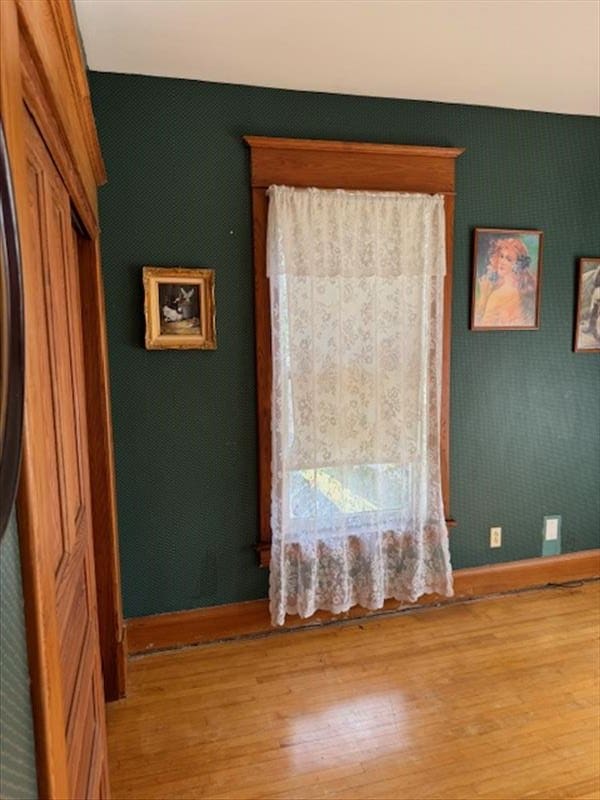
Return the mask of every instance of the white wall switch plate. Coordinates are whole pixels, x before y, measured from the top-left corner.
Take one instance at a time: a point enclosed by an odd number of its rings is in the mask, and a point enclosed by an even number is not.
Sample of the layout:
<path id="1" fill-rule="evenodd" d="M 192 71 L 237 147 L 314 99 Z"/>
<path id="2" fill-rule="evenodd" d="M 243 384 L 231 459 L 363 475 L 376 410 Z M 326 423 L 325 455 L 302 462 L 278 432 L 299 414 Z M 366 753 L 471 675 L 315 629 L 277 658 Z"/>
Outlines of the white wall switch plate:
<path id="1" fill-rule="evenodd" d="M 561 553 L 561 519 L 560 515 L 553 515 L 549 516 L 545 516 L 543 520 L 542 543 L 542 555 L 545 556 L 557 555 Z"/>
<path id="2" fill-rule="evenodd" d="M 497 548 L 501 547 L 502 541 L 502 527 L 490 527 L 490 548 Z"/>
<path id="3" fill-rule="evenodd" d="M 546 517 L 545 520 L 544 533 L 544 537 L 546 541 L 554 541 L 558 539 L 558 518 L 554 517 Z"/>

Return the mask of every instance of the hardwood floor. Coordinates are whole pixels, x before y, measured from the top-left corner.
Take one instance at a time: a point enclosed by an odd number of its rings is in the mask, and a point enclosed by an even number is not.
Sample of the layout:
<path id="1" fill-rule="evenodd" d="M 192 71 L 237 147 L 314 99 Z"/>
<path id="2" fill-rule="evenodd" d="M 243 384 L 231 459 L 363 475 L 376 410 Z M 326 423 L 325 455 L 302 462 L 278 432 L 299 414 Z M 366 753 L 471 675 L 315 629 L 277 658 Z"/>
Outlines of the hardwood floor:
<path id="1" fill-rule="evenodd" d="M 545 800 L 600 798 L 599 675 L 600 582 L 554 588 L 313 630 L 145 656 L 130 662 L 129 698 L 108 706 L 109 746 L 113 798 L 127 798 L 292 799 L 322 798 L 415 800 L 532 798 Z"/>

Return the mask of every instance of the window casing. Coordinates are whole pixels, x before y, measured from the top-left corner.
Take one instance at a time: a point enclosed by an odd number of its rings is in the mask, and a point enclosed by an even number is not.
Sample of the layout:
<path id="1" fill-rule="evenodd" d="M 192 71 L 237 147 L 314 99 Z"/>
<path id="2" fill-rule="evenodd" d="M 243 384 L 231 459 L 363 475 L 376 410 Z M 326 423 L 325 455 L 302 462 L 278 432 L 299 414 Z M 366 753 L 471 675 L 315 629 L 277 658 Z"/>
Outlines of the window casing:
<path id="1" fill-rule="evenodd" d="M 450 515 L 449 448 L 450 355 L 455 164 L 463 149 L 326 141 L 283 139 L 247 136 L 245 140 L 251 149 L 251 172 L 254 257 L 257 406 L 259 447 L 258 451 L 259 499 L 259 541 L 257 545 L 261 567 L 269 564 L 271 540 L 270 508 L 271 498 L 271 406 L 272 372 L 269 287 L 266 269 L 266 238 L 268 205 L 267 190 L 270 185 L 323 188 L 444 194 L 446 253 L 446 274 L 444 282 L 444 306 L 440 460 L 446 521 L 449 526 L 456 524 Z"/>

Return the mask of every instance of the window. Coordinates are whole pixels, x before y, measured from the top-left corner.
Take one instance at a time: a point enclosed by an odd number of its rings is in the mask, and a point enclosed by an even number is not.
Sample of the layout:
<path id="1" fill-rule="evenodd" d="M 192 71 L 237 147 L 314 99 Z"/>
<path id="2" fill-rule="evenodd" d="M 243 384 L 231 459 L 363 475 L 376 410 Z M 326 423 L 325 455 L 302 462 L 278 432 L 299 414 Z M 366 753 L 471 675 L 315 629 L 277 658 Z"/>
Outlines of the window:
<path id="1" fill-rule="evenodd" d="M 271 350 L 271 328 L 268 280 L 266 270 L 267 188 L 272 185 L 337 189 L 443 194 L 446 229 L 446 275 L 444 281 L 444 298 L 441 435 L 440 448 L 443 496 L 447 522 L 452 524 L 449 514 L 449 378 L 452 242 L 455 160 L 464 151 L 453 148 L 429 148 L 335 142 L 326 142 L 246 137 L 251 150 L 255 281 L 256 332 L 259 450 L 259 487 L 260 539 L 258 547 L 262 566 L 268 566 L 271 546 L 271 390 L 273 370 Z M 367 513 L 374 502 L 373 486 L 389 487 L 390 503 L 401 502 L 401 493 L 409 490 L 410 478 L 406 466 L 383 460 L 366 460 L 354 465 L 354 480 L 341 481 L 334 464 L 298 465 L 292 476 L 292 494 L 307 486 L 315 488 L 318 502 L 348 513 L 355 511 L 359 516 Z M 299 505 L 292 514 L 305 514 Z"/>

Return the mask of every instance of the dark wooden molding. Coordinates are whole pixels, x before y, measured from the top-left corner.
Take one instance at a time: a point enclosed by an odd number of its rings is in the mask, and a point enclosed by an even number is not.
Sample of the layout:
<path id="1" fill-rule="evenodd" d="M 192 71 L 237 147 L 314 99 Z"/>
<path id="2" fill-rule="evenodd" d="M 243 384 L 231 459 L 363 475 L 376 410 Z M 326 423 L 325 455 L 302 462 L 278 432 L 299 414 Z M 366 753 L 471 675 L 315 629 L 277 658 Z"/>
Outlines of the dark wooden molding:
<path id="1" fill-rule="evenodd" d="M 61 101 L 52 107 L 69 140 L 73 142 L 79 170 L 89 181 L 90 190 L 106 181 L 106 175 L 96 131 L 83 53 L 76 22 L 73 3 L 69 0 L 11 0 L 17 6 L 21 31 L 26 34 L 31 47 L 43 68 L 46 91 L 52 102 L 55 98 Z"/>
<path id="2" fill-rule="evenodd" d="M 268 568 L 270 564 L 271 548 L 271 542 L 261 542 L 255 546 L 258 555 L 260 567 Z M 262 505 L 261 508 L 262 511 Z"/>
<path id="3" fill-rule="evenodd" d="M 321 188 L 436 193 L 454 193 L 455 160 L 465 151 L 460 148 L 417 147 L 401 145 L 314 140 L 281 139 L 265 137 L 245 136 L 244 139 L 251 149 L 251 187 L 265 189 L 274 184 Z"/>
<path id="4" fill-rule="evenodd" d="M 450 369 L 455 163 L 465 149 L 319 140 L 283 139 L 268 137 L 245 136 L 244 141 L 250 146 L 253 226 L 257 403 L 259 500 L 259 542 L 257 548 L 260 566 L 267 567 L 270 559 L 271 443 L 271 399 L 272 365 L 269 287 L 266 272 L 266 239 L 268 206 L 267 187 L 276 184 L 307 187 L 445 194 L 446 273 L 444 285 L 444 302 L 440 452 L 443 500 L 449 526 L 456 524 L 450 514 Z"/>
<path id="5" fill-rule="evenodd" d="M 444 281 L 444 294 L 442 362 L 442 380 L 440 404 L 440 459 L 441 489 L 447 524 L 451 523 L 452 527 L 456 526 L 456 521 L 452 518 L 450 502 L 451 495 L 450 486 L 450 402 L 451 380 L 451 347 L 453 268 L 454 238 L 454 218 L 455 200 L 454 196 L 446 196 L 444 204 L 445 212 L 446 266 L 446 273 Z"/>
<path id="6" fill-rule="evenodd" d="M 464 152 L 464 148 L 442 147 L 430 146 L 389 144 L 381 143 L 287 138 L 255 136 L 248 135 L 243 138 L 252 148 L 259 149 L 301 150 L 316 152 L 333 152 L 383 154 L 394 156 L 411 155 L 411 156 L 456 158 Z"/>
<path id="7" fill-rule="evenodd" d="M 278 628 L 271 627 L 268 600 L 258 600 L 130 619 L 127 624 L 129 650 L 132 655 L 198 644 L 265 634 L 274 634 L 292 629 L 317 626 L 352 619 L 358 619 L 431 605 L 449 604 L 480 597 L 596 578 L 600 577 L 600 548 L 556 556 L 523 560 L 458 570 L 454 574 L 455 597 L 449 599 L 433 595 L 424 596 L 415 604 L 402 603 L 396 600 L 387 600 L 383 609 L 373 612 L 357 606 L 342 614 L 335 615 L 330 612 L 319 611 L 308 620 L 288 615 L 285 626 Z"/>
<path id="8" fill-rule="evenodd" d="M 77 214 L 90 237 L 97 235 L 98 229 L 95 188 L 92 196 L 78 165 L 74 152 L 74 144 L 56 111 L 56 104 L 60 100 L 54 99 L 50 91 L 48 81 L 44 74 L 44 67 L 40 56 L 35 50 L 35 44 L 24 19 L 21 44 L 21 59 L 23 100 L 41 132 L 55 163 L 68 190 Z"/>
<path id="9" fill-rule="evenodd" d="M 83 49 L 77 25 L 73 3 L 56 0 L 50 4 L 50 9 L 67 70 L 72 96 L 78 100 L 73 109 L 77 115 L 79 128 L 82 133 L 88 158 L 91 165 L 97 187 L 104 184 L 107 178 L 94 117 Z"/>
<path id="10" fill-rule="evenodd" d="M 252 188 L 254 262 L 255 324 L 255 348 L 257 395 L 258 464 L 259 512 L 259 529 L 260 567 L 268 566 L 270 555 L 271 532 L 270 519 L 272 447 L 271 434 L 271 416 L 272 358 L 269 286 L 266 270 L 267 200 L 265 189 Z"/>
<path id="11" fill-rule="evenodd" d="M 126 694 L 126 652 L 124 648 L 124 624 L 122 608 L 115 477 L 111 414 L 105 305 L 100 252 L 98 240 L 79 238 L 80 283 L 82 297 L 86 298 L 85 309 L 84 363 L 86 386 L 86 400 L 91 500 L 99 633 L 105 693 L 106 700 L 116 700 Z"/>

